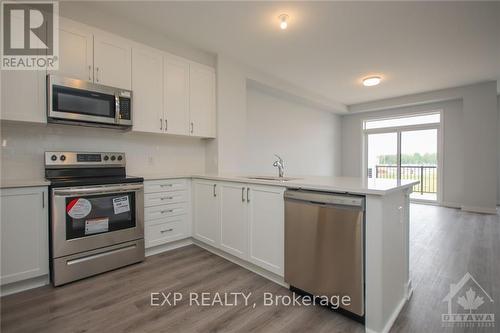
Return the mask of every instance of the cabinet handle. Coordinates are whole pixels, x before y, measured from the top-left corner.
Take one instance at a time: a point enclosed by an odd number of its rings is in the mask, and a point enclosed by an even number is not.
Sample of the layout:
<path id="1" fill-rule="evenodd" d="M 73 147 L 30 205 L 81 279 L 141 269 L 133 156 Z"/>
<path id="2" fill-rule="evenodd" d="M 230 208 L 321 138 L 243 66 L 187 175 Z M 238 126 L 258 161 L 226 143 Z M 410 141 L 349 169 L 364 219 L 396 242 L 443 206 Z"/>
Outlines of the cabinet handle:
<path id="1" fill-rule="evenodd" d="M 161 117 L 160 120 L 160 130 L 163 130 L 163 121 Z"/>
<path id="2" fill-rule="evenodd" d="M 242 187 L 242 202 L 245 202 L 245 198 L 244 193 L 245 193 L 245 189 L 246 188 Z"/>
<path id="3" fill-rule="evenodd" d="M 247 202 L 250 202 L 250 198 L 249 194 L 250 188 L 247 187 L 247 194 L 246 192 L 247 196 Z"/>
<path id="4" fill-rule="evenodd" d="M 168 121 L 169 120 L 165 119 L 165 131 L 168 131 Z"/>
<path id="5" fill-rule="evenodd" d="M 160 200 L 171 200 L 174 198 L 170 196 L 171 197 L 161 197 Z"/>
<path id="6" fill-rule="evenodd" d="M 173 228 L 169 228 L 169 229 L 159 231 L 162 233 L 170 232 L 173 231 Z"/>
<path id="7" fill-rule="evenodd" d="M 96 67 L 96 81 L 99 82 L 99 67 Z"/>
<path id="8" fill-rule="evenodd" d="M 88 67 L 88 71 L 89 81 L 92 81 L 92 71 L 91 67 L 92 68 L 90 64 Z"/>
<path id="9" fill-rule="evenodd" d="M 217 196 L 216 191 L 216 186 L 218 185 L 214 184 L 213 187 L 213 196 L 216 197 Z"/>
<path id="10" fill-rule="evenodd" d="M 191 128 L 190 129 L 190 133 L 192 134 L 194 130 L 194 124 L 192 121 L 190 124 Z"/>
<path id="11" fill-rule="evenodd" d="M 160 185 L 160 187 L 171 187 L 174 185 L 172 184 L 164 184 Z"/>
<path id="12" fill-rule="evenodd" d="M 168 213 L 170 213 L 174 211 L 171 209 L 169 210 L 164 210 L 160 211 L 161 214 Z"/>
<path id="13" fill-rule="evenodd" d="M 45 195 L 44 193 L 46 192 L 42 192 L 42 208 L 45 208 L 45 197 L 44 199 Z"/>

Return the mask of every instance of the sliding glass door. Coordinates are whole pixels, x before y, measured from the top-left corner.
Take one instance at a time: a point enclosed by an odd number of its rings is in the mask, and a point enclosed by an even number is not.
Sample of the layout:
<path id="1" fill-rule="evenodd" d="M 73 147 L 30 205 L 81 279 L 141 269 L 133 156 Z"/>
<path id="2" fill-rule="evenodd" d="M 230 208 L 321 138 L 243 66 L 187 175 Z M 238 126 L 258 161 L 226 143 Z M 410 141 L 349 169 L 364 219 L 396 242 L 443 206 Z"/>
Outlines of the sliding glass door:
<path id="1" fill-rule="evenodd" d="M 365 121 L 365 141 L 366 147 L 365 164 L 367 168 L 366 176 L 371 179 L 376 178 L 380 179 L 417 180 L 421 183 L 413 187 L 412 199 L 426 201 L 437 201 L 439 188 L 438 176 L 439 166 L 439 140 L 440 118 L 438 113 L 438 117 L 428 115 L 389 119 Z M 425 123 L 418 123 L 415 117 L 420 117 L 420 121 Z"/>

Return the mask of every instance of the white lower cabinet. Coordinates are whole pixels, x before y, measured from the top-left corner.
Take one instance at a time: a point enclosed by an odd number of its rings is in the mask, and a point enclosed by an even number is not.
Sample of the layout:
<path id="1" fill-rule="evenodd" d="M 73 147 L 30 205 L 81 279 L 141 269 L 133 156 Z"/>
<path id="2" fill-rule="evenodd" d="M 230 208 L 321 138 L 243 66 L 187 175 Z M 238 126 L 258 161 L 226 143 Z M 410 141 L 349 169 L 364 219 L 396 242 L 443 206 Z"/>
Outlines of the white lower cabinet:
<path id="1" fill-rule="evenodd" d="M 252 185 L 248 194 L 249 206 L 248 212 L 249 248 L 249 261 L 265 269 L 282 276 L 284 276 L 284 188 L 271 186 L 262 186 Z"/>
<path id="2" fill-rule="evenodd" d="M 247 259 L 248 249 L 248 232 L 247 225 L 248 204 L 246 198 L 247 189 L 246 184 L 238 183 L 220 183 L 220 236 L 220 248 L 229 253 L 242 259 Z"/>
<path id="3" fill-rule="evenodd" d="M 285 188 L 273 186 L 257 185 L 233 182 L 222 182 L 202 180 L 193 180 L 194 194 L 194 237 L 198 240 L 215 247 L 234 256 L 252 263 L 278 275 L 283 276 L 284 272 L 284 194 Z"/>
<path id="4" fill-rule="evenodd" d="M 28 187 L 22 188 L 2 189 L 0 193 L 1 219 L 0 225 L 1 245 L 1 270 L 0 283 L 3 285 L 41 276 L 48 275 L 49 271 L 48 238 L 48 196 L 47 187 Z"/>
<path id="5" fill-rule="evenodd" d="M 190 193 L 188 187 L 188 180 L 184 179 L 169 179 L 163 180 L 145 181 L 144 188 L 144 201 L 145 247 L 150 248 L 186 238 L 189 237 L 191 232 L 190 223 L 191 212 L 190 211 Z"/>
<path id="6" fill-rule="evenodd" d="M 194 230 L 193 237 L 198 240 L 215 247 L 219 247 L 220 241 L 219 196 L 219 187 L 217 183 L 212 181 L 197 180 L 193 180 L 193 208 Z"/>

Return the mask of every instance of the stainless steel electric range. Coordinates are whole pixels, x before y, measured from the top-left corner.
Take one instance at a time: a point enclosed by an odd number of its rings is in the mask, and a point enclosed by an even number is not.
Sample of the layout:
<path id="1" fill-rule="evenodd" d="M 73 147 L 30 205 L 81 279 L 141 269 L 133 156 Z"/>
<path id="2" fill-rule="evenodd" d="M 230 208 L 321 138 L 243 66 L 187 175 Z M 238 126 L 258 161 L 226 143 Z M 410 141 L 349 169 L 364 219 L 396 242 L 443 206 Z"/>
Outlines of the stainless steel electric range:
<path id="1" fill-rule="evenodd" d="M 144 201 L 143 178 L 125 176 L 125 153 L 79 152 L 45 152 L 45 176 L 50 182 L 50 237 L 51 281 L 55 287 L 70 282 L 144 260 Z"/>

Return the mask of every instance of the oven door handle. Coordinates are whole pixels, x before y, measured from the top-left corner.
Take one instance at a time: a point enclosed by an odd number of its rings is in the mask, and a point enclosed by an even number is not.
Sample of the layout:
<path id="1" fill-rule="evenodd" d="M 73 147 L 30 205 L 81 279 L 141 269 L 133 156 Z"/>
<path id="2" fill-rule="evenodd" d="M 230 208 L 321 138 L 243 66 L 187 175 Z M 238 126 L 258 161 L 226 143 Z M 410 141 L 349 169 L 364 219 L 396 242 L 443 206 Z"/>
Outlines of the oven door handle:
<path id="1" fill-rule="evenodd" d="M 95 194 L 108 193 L 130 191 L 138 191 L 143 189 L 143 184 L 137 185 L 139 184 L 128 184 L 124 185 L 112 186 L 105 185 L 107 186 L 93 187 L 78 188 L 62 189 L 54 189 L 52 193 L 56 196 L 61 196 L 82 195 Z"/>

